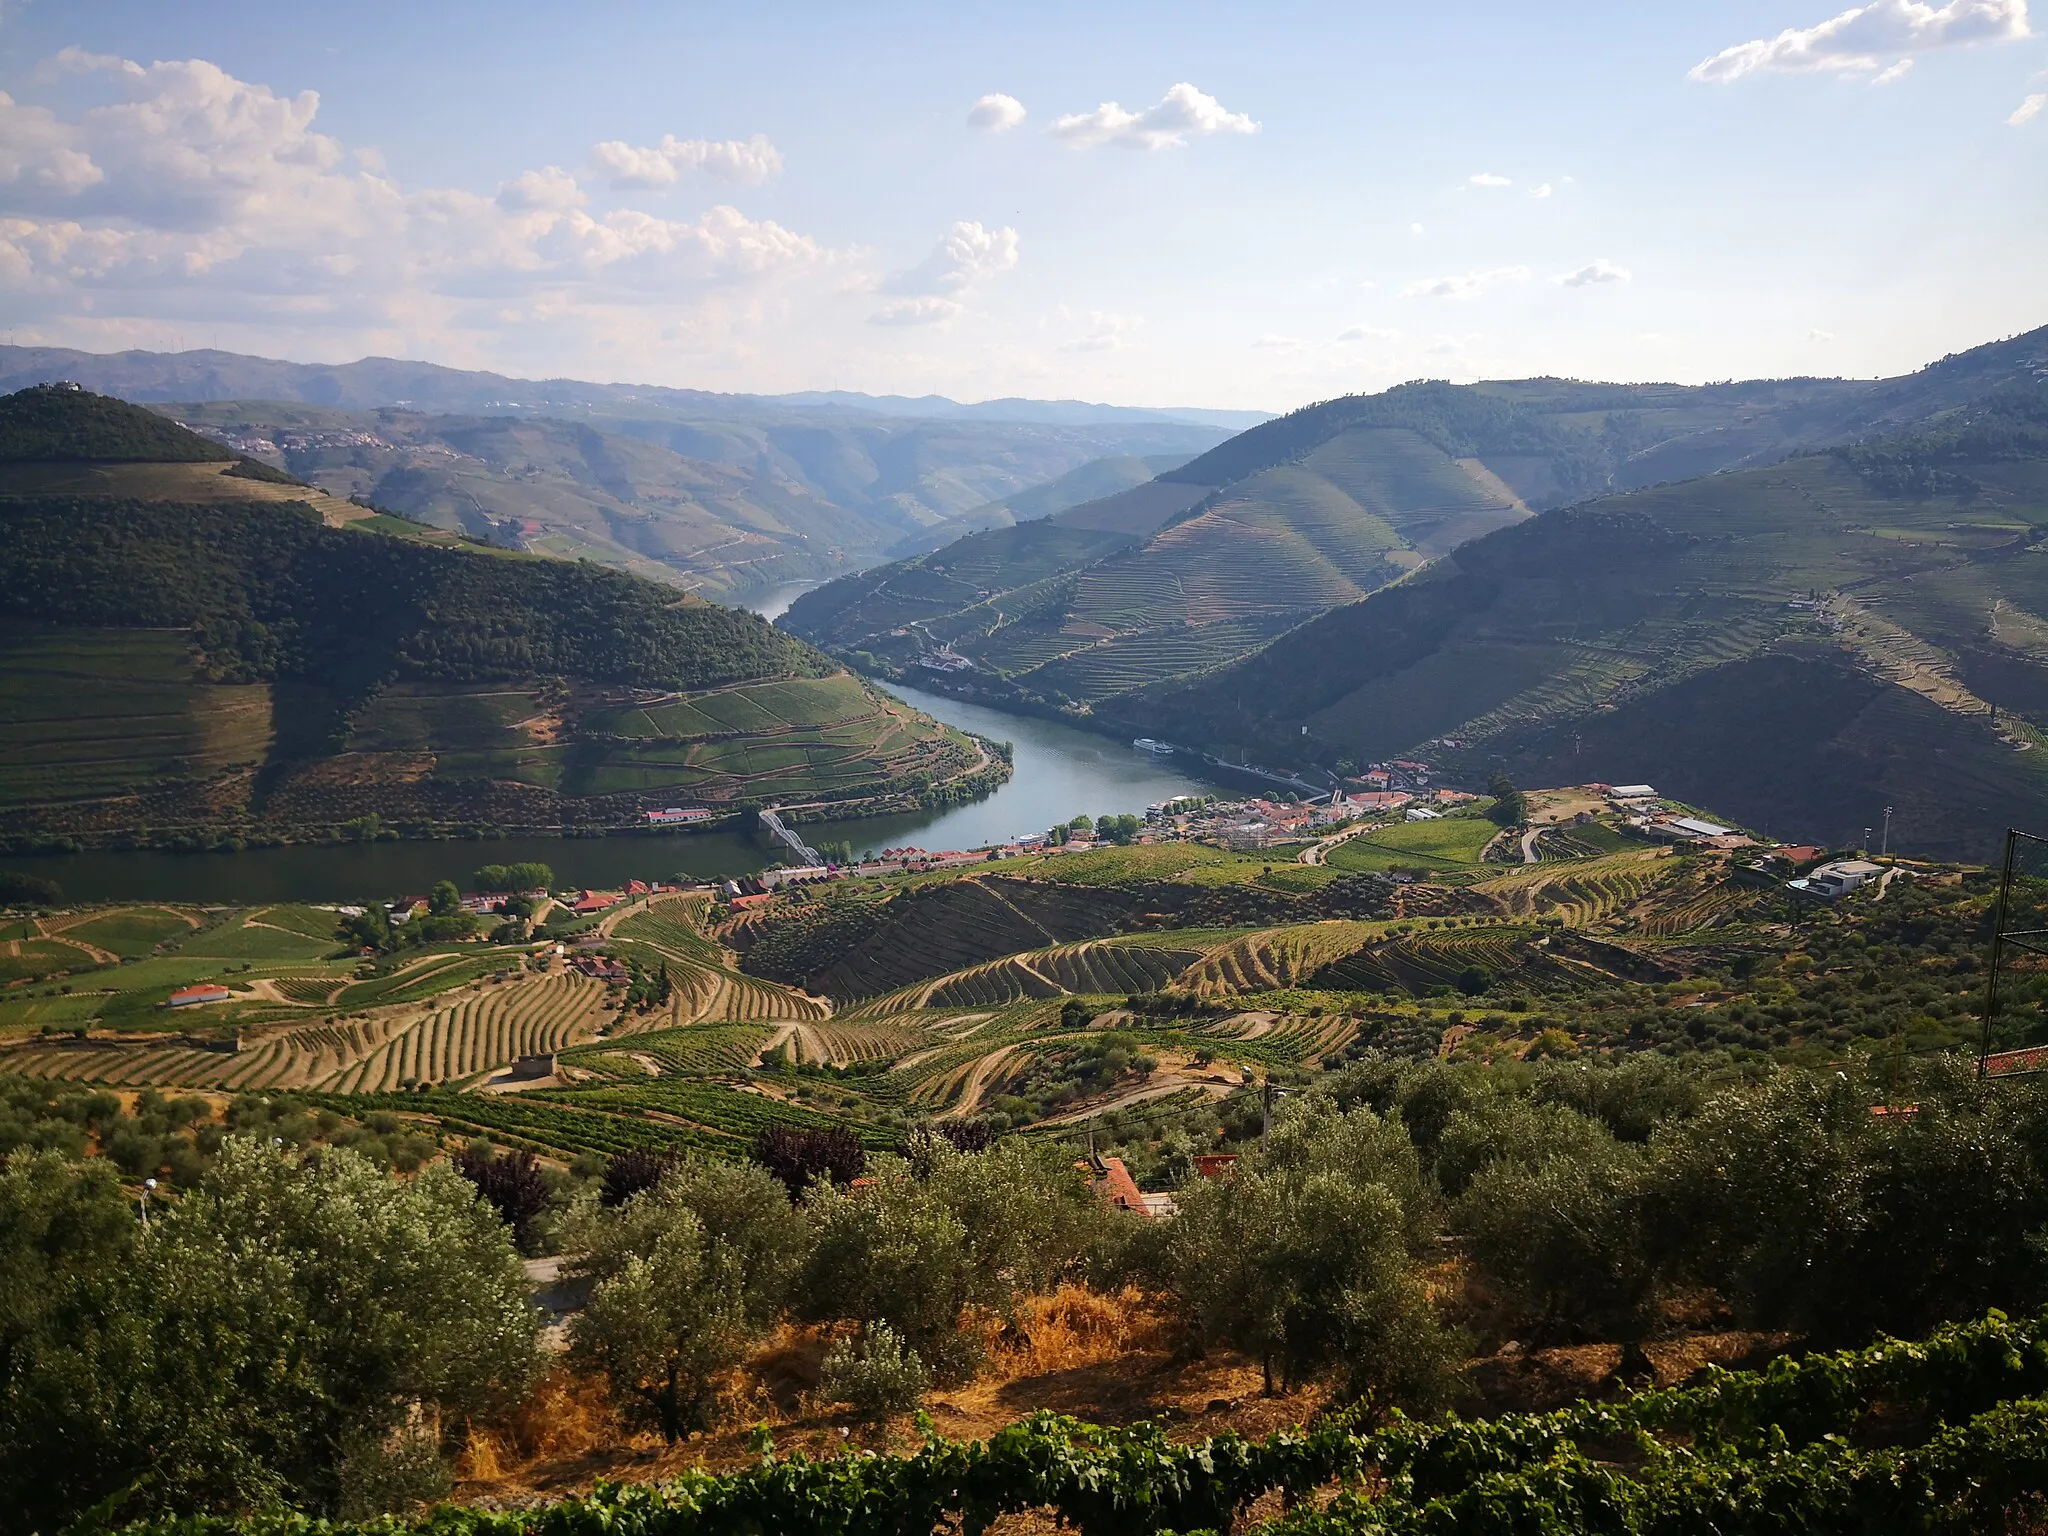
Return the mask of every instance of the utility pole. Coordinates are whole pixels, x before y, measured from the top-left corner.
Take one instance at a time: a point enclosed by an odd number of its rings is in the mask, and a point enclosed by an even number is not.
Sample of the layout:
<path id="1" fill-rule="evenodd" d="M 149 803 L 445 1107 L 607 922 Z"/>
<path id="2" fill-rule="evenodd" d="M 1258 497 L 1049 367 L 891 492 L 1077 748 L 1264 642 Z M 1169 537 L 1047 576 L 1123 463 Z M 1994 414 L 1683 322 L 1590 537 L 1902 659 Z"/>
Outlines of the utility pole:
<path id="1" fill-rule="evenodd" d="M 1884 808 L 1883 817 L 1883 829 L 1881 851 L 1881 856 L 1888 855 L 1889 825 L 1892 815 L 1892 809 L 1889 805 Z"/>
<path id="2" fill-rule="evenodd" d="M 148 1208 L 149 1196 L 157 1187 L 157 1179 L 149 1178 L 144 1181 L 142 1193 L 140 1199 L 140 1215 L 142 1228 L 147 1229 L 149 1220 Z"/>
<path id="3" fill-rule="evenodd" d="M 1274 1090 L 1269 1078 L 1262 1086 L 1261 1094 L 1262 1102 L 1262 1127 L 1260 1148 L 1263 1155 L 1268 1149 L 1270 1136 Z"/>

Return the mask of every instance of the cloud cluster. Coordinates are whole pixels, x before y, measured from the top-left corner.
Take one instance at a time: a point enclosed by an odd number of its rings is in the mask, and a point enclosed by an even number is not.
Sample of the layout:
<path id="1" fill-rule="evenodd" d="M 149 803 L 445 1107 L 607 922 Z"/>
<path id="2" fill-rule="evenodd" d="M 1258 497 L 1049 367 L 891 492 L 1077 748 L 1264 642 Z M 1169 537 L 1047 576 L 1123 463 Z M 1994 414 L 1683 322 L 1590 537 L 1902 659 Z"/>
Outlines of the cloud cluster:
<path id="1" fill-rule="evenodd" d="M 1078 317 L 1082 326 L 1081 333 L 1057 344 L 1059 351 L 1073 353 L 1117 351 L 1140 324 L 1140 317 L 1107 311 L 1091 310 Z"/>
<path id="2" fill-rule="evenodd" d="M 991 93 L 981 97 L 974 103 L 967 116 L 968 126 L 992 133 L 1005 132 L 1020 125 L 1027 116 L 1026 108 L 1016 97 L 1000 93 Z"/>
<path id="3" fill-rule="evenodd" d="M 1175 84 L 1157 104 L 1136 113 L 1113 101 L 1104 103 L 1090 112 L 1060 116 L 1050 125 L 1053 135 L 1081 149 L 1108 146 L 1148 150 L 1183 147 L 1191 137 L 1231 134 L 1249 135 L 1258 132 L 1259 124 L 1246 114 L 1227 111 L 1216 98 L 1185 82 Z"/>
<path id="4" fill-rule="evenodd" d="M 601 142 L 591 150 L 590 168 L 617 189 L 659 190 L 669 188 L 688 177 L 701 174 L 731 184 L 760 185 L 782 169 L 782 155 L 767 137 L 757 134 L 744 141 L 681 140 L 666 134 L 658 145 L 640 147 L 620 141 Z"/>
<path id="5" fill-rule="evenodd" d="M 881 285 L 883 293 L 900 296 L 884 302 L 871 317 L 873 323 L 887 325 L 921 325 L 949 319 L 963 310 L 962 296 L 985 278 L 1013 269 L 1018 263 L 1019 240 L 1015 229 L 1007 226 L 990 229 L 975 221 L 956 221 L 926 259 L 916 267 L 892 274 Z"/>
<path id="6" fill-rule="evenodd" d="M 2044 108 L 2048 108 L 2048 94 L 2036 93 L 2026 97 L 2020 105 L 2006 119 L 2007 125 L 2015 127 L 2022 126 L 2041 114 Z"/>
<path id="7" fill-rule="evenodd" d="M 1476 297 L 1498 286 L 1526 282 L 1531 274 L 1526 266 L 1510 266 L 1476 272 L 1423 279 L 1408 284 L 1402 291 L 1405 298 L 1434 298 L 1467 299 Z"/>
<path id="8" fill-rule="evenodd" d="M 1882 72 L 1880 80 L 1897 79 L 1912 55 L 1952 46 L 2020 40 L 2030 36 L 2026 0 L 1952 0 L 1938 7 L 1919 0 L 1873 0 L 1813 26 L 1785 30 L 1774 36 L 1729 47 L 1697 64 L 1688 74 L 1695 82 L 1726 83 L 1754 73 Z"/>
<path id="9" fill-rule="evenodd" d="M 1626 282 L 1632 280 L 1630 272 L 1606 259 L 1602 258 L 1571 272 L 1557 276 L 1553 281 L 1560 286 L 1570 288 Z"/>
<path id="10" fill-rule="evenodd" d="M 342 328 L 359 337 L 474 334 L 495 339 L 508 327 L 574 317 L 585 331 L 647 337 L 650 307 L 685 326 L 712 314 L 743 316 L 779 287 L 816 279 L 850 257 L 800 233 L 722 205 L 680 220 L 623 207 L 595 215 L 578 177 L 556 166 L 525 172 L 486 195 L 455 188 L 404 189 L 386 175 L 375 153 L 355 152 L 316 130 L 317 94 L 281 95 L 200 60 L 140 63 L 67 49 L 49 69 L 81 78 L 93 103 L 65 115 L 0 95 L 0 278 L 23 325 L 58 315 L 132 336 L 168 321 L 201 320 L 278 332 L 308 327 Z M 619 178 L 656 184 L 697 171 L 742 181 L 770 173 L 780 159 L 766 140 L 714 146 L 669 138 L 650 150 L 595 157 Z"/>
<path id="11" fill-rule="evenodd" d="M 1489 172 L 1479 172 L 1468 177 L 1468 184 L 1473 187 L 1484 189 L 1502 189 L 1513 185 L 1511 178 Z"/>

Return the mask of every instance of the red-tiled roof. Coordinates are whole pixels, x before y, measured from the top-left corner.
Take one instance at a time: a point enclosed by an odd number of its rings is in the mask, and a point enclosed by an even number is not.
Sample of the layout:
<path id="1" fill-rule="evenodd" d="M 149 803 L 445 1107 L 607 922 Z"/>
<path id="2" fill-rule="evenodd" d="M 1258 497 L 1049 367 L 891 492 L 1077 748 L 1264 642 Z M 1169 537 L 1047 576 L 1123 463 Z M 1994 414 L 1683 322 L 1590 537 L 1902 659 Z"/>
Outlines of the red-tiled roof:
<path id="1" fill-rule="evenodd" d="M 1135 1212 L 1149 1219 L 1150 1213 L 1142 1194 L 1120 1158 L 1099 1156 L 1077 1163 L 1077 1167 L 1089 1175 L 1091 1184 L 1107 1205 Z"/>

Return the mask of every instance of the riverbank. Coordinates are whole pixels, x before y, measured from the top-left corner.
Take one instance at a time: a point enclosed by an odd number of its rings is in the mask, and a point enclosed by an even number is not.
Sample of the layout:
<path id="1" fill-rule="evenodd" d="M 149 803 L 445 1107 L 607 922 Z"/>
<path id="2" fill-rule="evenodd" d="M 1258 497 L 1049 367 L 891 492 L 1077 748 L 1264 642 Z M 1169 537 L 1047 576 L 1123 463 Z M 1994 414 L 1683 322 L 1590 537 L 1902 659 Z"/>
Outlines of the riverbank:
<path id="1" fill-rule="evenodd" d="M 549 863 L 563 886 L 616 888 L 629 879 L 732 878 L 757 871 L 774 860 L 775 850 L 734 824 L 710 830 L 627 828 L 608 835 L 515 835 L 476 831 L 453 839 L 286 845 L 227 852 L 109 849 L 0 858 L 0 867 L 54 879 L 73 901 L 178 900 L 214 903 L 355 900 L 402 890 L 426 890 L 441 877 L 462 880 L 477 864 L 531 861 Z M 1000 783 L 978 798 L 922 806 L 907 804 L 885 814 L 821 819 L 815 806 L 801 815 L 807 841 L 850 842 L 856 854 L 908 844 L 951 850 L 1001 842 L 1081 816 L 1134 814 L 1176 795 L 1210 793 L 1215 786 L 1175 766 L 1102 737 L 893 685 L 885 691 L 968 735 L 1010 744 L 1012 761 Z"/>

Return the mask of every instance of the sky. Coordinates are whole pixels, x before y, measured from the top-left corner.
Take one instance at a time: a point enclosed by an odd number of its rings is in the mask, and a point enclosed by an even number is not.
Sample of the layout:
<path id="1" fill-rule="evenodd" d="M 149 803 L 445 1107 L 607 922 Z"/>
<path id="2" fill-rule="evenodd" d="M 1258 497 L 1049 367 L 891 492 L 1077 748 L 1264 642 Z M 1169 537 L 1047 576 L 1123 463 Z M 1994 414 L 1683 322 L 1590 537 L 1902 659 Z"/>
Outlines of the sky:
<path id="1" fill-rule="evenodd" d="M 512 373 L 756 392 L 820 389 L 1277 410 L 1412 379 L 1554 375 L 1636 381 L 1892 373 L 2048 322 L 2048 24 L 2021 0 L 1762 1 L 1697 5 L 1383 0 L 1307 3 L 728 5 L 355 0 L 346 7 L 198 0 L 0 0 L 0 331 L 6 341 L 104 350 L 206 347 L 326 363 L 379 354 Z"/>

